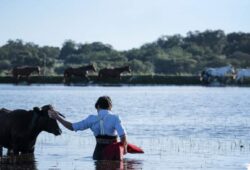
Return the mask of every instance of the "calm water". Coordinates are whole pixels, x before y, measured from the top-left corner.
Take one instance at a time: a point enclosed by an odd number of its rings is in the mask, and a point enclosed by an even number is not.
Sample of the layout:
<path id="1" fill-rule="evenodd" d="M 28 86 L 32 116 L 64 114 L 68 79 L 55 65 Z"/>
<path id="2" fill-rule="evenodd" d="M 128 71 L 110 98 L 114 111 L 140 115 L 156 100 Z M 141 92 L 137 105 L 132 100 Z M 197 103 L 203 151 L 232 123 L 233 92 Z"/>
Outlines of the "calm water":
<path id="1" fill-rule="evenodd" d="M 146 169 L 193 170 L 197 169 L 226 170 L 246 170 L 250 161 L 250 89 L 233 87 L 221 88 L 165 86 L 125 87 L 77 87 L 55 86 L 22 86 L 0 85 L 0 107 L 11 109 L 23 108 L 24 109 L 31 109 L 35 106 L 41 106 L 47 104 L 52 104 L 59 111 L 66 115 L 67 119 L 73 122 L 78 121 L 84 118 L 89 114 L 96 114 L 94 104 L 97 98 L 102 95 L 109 95 L 113 100 L 113 112 L 119 114 L 122 119 L 128 133 L 129 142 L 137 145 L 143 148 L 146 154 L 141 155 L 136 155 L 128 154 L 123 162 L 94 162 L 91 157 L 95 144 L 95 140 L 90 130 L 78 132 L 72 132 L 62 127 L 63 133 L 61 136 L 57 137 L 44 132 L 38 137 L 35 154 L 35 163 L 29 166 L 32 168 L 43 169 L 113 169 L 117 168 L 126 169 Z M 19 165 L 19 167 L 27 168 L 28 165 Z M 14 168 L 9 164 L 9 168 Z"/>

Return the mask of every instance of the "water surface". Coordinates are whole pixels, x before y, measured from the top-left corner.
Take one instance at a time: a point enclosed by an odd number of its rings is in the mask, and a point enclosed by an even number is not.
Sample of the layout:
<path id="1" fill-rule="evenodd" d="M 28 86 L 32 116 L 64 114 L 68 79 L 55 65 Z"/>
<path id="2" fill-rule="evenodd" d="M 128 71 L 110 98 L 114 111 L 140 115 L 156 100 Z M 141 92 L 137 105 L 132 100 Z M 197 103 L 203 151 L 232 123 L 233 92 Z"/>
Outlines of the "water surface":
<path id="1" fill-rule="evenodd" d="M 93 161 L 91 157 L 95 146 L 95 140 L 90 130 L 78 132 L 72 132 L 62 127 L 63 133 L 61 136 L 57 137 L 44 132 L 39 135 L 36 146 L 35 155 L 35 164 L 31 166 L 40 169 L 110 169 L 114 168 L 127 169 L 169 169 L 173 170 L 186 169 L 237 170 L 247 169 L 247 165 L 250 161 L 250 92 L 249 88 L 225 87 L 227 88 L 211 88 L 195 86 L 167 86 L 103 87 L 96 86 L 92 87 L 44 86 L 24 86 L 0 85 L 0 107 L 4 107 L 10 109 L 31 109 L 35 106 L 40 106 L 48 104 L 52 104 L 57 110 L 66 115 L 67 119 L 73 122 L 79 121 L 85 118 L 90 114 L 97 114 L 94 105 L 97 98 L 102 95 L 109 95 L 113 101 L 113 112 L 119 114 L 127 131 L 129 142 L 133 143 L 143 148 L 146 154 L 138 155 L 127 154 L 123 162 L 111 162 L 103 161 L 97 162 Z"/>

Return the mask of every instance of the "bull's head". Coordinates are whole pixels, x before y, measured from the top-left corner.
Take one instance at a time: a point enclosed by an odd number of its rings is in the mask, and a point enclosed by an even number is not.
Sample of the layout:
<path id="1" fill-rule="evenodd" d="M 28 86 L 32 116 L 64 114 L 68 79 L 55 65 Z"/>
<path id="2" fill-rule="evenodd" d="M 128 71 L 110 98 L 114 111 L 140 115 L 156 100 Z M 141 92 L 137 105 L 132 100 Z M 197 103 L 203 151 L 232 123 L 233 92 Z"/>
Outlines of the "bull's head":
<path id="1" fill-rule="evenodd" d="M 58 124 L 57 121 L 49 117 L 48 112 L 51 108 L 52 109 L 54 108 L 50 105 L 46 105 L 44 106 L 40 109 L 36 107 L 34 108 L 34 112 L 35 110 L 37 114 L 38 113 L 41 119 L 41 123 L 44 123 L 40 126 L 42 126 L 43 130 L 49 133 L 51 133 L 57 136 L 58 134 L 59 136 L 62 132 L 61 129 L 60 129 Z M 62 115 L 61 115 L 61 116 L 65 117 Z"/>

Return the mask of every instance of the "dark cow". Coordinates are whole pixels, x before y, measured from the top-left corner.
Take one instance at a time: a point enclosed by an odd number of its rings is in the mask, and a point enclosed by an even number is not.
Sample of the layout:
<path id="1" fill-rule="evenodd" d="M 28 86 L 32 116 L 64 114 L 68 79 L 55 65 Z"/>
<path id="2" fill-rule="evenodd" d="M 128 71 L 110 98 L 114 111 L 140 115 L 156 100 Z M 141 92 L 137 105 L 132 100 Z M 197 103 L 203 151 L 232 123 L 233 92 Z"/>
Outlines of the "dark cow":
<path id="1" fill-rule="evenodd" d="M 69 67 L 65 69 L 64 74 L 64 81 L 65 83 L 69 83 L 71 82 L 71 78 L 72 76 L 76 76 L 84 78 L 88 80 L 89 80 L 88 76 L 88 72 L 91 71 L 96 72 L 96 70 L 93 64 L 91 64 L 87 66 L 84 66 L 76 68 Z"/>
<path id="2" fill-rule="evenodd" d="M 28 83 L 29 83 L 29 77 L 31 74 L 36 73 L 39 75 L 40 73 L 40 67 L 38 66 L 24 66 L 20 67 L 14 67 L 12 70 L 12 74 L 16 84 L 18 84 L 19 80 L 21 77 L 25 77 Z"/>
<path id="3" fill-rule="evenodd" d="M 100 79 L 111 78 L 116 78 L 120 80 L 121 78 L 121 73 L 126 72 L 130 73 L 131 71 L 130 67 L 128 66 L 123 66 L 125 67 L 112 68 L 114 69 L 110 68 L 105 68 L 100 70 L 98 76 L 99 81 Z"/>
<path id="4" fill-rule="evenodd" d="M 12 73 L 13 77 L 18 79 L 20 77 L 28 77 L 33 73 L 41 74 L 40 73 L 40 67 L 36 66 L 24 66 L 22 67 L 14 67 L 12 71 Z"/>
<path id="5" fill-rule="evenodd" d="M 1 124 L 0 133 L 0 151 L 2 156 L 2 147 L 8 148 L 8 153 L 13 150 L 14 155 L 29 153 L 34 153 L 35 146 L 36 140 L 41 131 L 45 131 L 53 134 L 57 136 L 61 134 L 61 130 L 55 120 L 49 117 L 48 112 L 49 109 L 53 109 L 51 105 L 46 105 L 41 108 L 35 107 L 34 106 L 33 110 L 28 110 L 30 111 L 20 109 L 11 111 L 12 110 L 2 109 L 0 111 L 0 126 Z"/>

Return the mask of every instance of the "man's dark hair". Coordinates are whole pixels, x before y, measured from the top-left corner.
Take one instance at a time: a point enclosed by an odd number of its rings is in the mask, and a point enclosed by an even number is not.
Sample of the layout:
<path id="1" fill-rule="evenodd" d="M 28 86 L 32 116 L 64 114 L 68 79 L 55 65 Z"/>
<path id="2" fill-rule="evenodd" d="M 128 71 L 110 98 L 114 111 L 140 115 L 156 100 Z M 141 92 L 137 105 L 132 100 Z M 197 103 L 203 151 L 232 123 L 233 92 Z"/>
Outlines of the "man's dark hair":
<path id="1" fill-rule="evenodd" d="M 96 110 L 98 107 L 98 105 L 100 109 L 111 109 L 112 107 L 112 102 L 110 97 L 108 96 L 103 96 L 99 97 L 95 105 Z"/>

